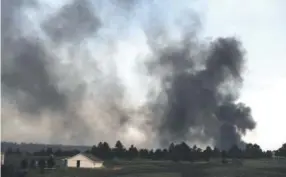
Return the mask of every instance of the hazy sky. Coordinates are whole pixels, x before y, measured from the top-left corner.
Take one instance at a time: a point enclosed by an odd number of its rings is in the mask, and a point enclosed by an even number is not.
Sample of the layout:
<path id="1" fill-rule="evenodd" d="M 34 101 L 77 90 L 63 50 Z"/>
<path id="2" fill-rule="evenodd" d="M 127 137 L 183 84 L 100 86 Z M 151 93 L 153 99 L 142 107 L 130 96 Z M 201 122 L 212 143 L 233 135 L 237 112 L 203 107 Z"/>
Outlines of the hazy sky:
<path id="1" fill-rule="evenodd" d="M 155 26 L 162 23 L 174 37 L 178 34 L 174 24 L 175 20 L 191 11 L 186 10 L 190 9 L 200 21 L 201 25 L 198 32 L 202 39 L 231 36 L 236 36 L 241 40 L 242 44 L 246 51 L 247 65 L 246 71 L 244 75 L 244 85 L 242 90 L 240 99 L 252 108 L 254 118 L 257 122 L 257 128 L 252 132 L 248 133 L 244 139 L 247 141 L 257 143 L 264 149 L 276 149 L 286 142 L 286 114 L 285 110 L 286 90 L 286 45 L 286 25 L 285 21 L 286 15 L 286 0 L 280 0 L 171 0 L 137 1 L 141 4 L 132 8 L 134 11 L 130 13 L 116 9 L 107 1 L 102 0 L 101 3 L 94 3 L 95 10 L 99 8 L 99 16 L 104 19 L 105 24 L 103 28 L 99 30 L 99 36 L 109 38 L 101 40 L 105 43 L 101 45 L 99 37 L 94 44 L 90 40 L 91 46 L 95 44 L 97 50 L 92 55 L 102 57 L 111 50 L 113 51 L 111 58 L 115 61 L 120 76 L 127 88 L 127 93 L 133 104 L 140 104 L 144 101 L 148 88 L 148 83 L 144 79 L 138 64 L 148 53 L 148 45 L 142 27 L 151 20 Z M 38 0 L 47 4 L 38 12 L 29 11 L 29 17 L 33 23 L 35 22 L 62 5 L 69 0 L 62 1 L 50 0 Z M 137 128 L 128 128 L 125 133 L 127 139 L 146 138 Z M 16 130 L 12 137 L 11 132 L 4 133 L 4 138 L 15 140 L 24 132 L 30 131 L 23 126 Z M 28 33 L 34 30 L 41 31 L 37 27 L 32 25 L 27 28 Z M 91 75 L 86 68 L 79 65 L 80 70 Z M 8 130 L 18 122 L 15 122 L 5 128 Z M 182 18 L 182 21 L 187 20 L 192 20 L 187 18 Z M 116 51 L 112 50 L 115 44 Z M 46 130 L 40 128 L 43 132 L 43 135 Z M 137 2 L 131 0 L 126 2 Z M 105 8 L 100 8 L 99 4 Z M 116 44 L 112 43 L 116 40 Z"/>

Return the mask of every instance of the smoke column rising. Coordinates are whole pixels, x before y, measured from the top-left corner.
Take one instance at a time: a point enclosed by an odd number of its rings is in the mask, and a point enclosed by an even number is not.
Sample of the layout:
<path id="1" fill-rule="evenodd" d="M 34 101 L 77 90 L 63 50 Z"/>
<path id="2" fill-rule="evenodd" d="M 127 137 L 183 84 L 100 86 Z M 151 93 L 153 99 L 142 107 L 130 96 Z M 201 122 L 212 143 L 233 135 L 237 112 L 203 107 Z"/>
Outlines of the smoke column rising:
<path id="1" fill-rule="evenodd" d="M 160 120 L 159 129 L 159 136 L 163 144 L 168 144 L 173 141 L 187 140 L 190 139 L 198 141 L 208 141 L 223 149 L 229 149 L 233 144 L 243 145 L 241 135 L 245 134 L 246 130 L 255 128 L 255 123 L 252 118 L 250 108 L 241 103 L 237 103 L 238 91 L 242 83 L 242 79 L 241 74 L 243 70 L 244 60 L 244 54 L 240 43 L 234 38 L 218 38 L 202 48 L 195 46 L 199 44 L 190 40 L 187 34 L 181 41 L 162 47 L 154 47 L 160 50 L 155 50 L 155 60 L 149 61 L 150 74 L 159 77 L 162 90 L 152 104 L 158 112 L 163 109 Z M 158 111 L 157 105 L 161 105 Z M 193 133 L 196 135 L 190 137 Z M 157 115 L 155 114 L 154 120 Z"/>
<path id="2" fill-rule="evenodd" d="M 13 125 L 23 126 L 21 141 L 44 141 L 52 143 L 90 144 L 103 140 L 111 143 L 120 138 L 126 143 L 136 143 L 145 146 L 154 146 L 159 138 L 161 146 L 165 146 L 172 141 L 195 141 L 203 143 L 211 143 L 222 148 L 228 148 L 234 144 L 243 144 L 241 137 L 247 130 L 251 130 L 255 127 L 250 108 L 241 103 L 237 103 L 240 88 L 243 80 L 241 76 L 244 64 L 244 54 L 241 44 L 234 38 L 221 38 L 208 42 L 199 40 L 196 36 L 199 25 L 194 15 L 184 14 L 178 18 L 186 24 L 181 26 L 174 23 L 163 22 L 159 19 L 156 27 L 153 13 L 140 19 L 132 19 L 132 15 L 143 13 L 138 9 L 150 6 L 150 12 L 154 12 L 161 6 L 152 2 L 148 5 L 135 1 L 106 1 L 106 3 L 93 3 L 87 0 L 81 1 L 69 1 L 58 8 L 48 9 L 42 1 L 36 1 L 4 0 L 2 4 L 2 66 L 1 70 L 2 106 L 2 122 L 4 138 L 15 139 L 14 132 L 10 130 Z M 118 42 L 134 30 L 133 25 L 139 22 L 145 35 L 149 55 L 142 55 L 147 65 L 140 63 L 141 68 L 147 66 L 148 73 L 137 79 L 147 78 L 156 84 L 150 84 L 146 89 L 146 102 L 142 104 L 135 104 L 126 95 L 130 90 L 122 80 L 118 69 L 123 63 L 118 53 Z M 42 126 L 42 137 L 37 136 L 30 131 Z M 173 40 L 172 29 L 179 33 L 179 40 Z M 32 11 L 38 15 L 31 20 L 27 14 Z M 40 8 L 49 13 L 40 15 Z M 143 73 L 132 73 L 138 76 Z M 20 17 L 24 18 L 20 24 Z"/>

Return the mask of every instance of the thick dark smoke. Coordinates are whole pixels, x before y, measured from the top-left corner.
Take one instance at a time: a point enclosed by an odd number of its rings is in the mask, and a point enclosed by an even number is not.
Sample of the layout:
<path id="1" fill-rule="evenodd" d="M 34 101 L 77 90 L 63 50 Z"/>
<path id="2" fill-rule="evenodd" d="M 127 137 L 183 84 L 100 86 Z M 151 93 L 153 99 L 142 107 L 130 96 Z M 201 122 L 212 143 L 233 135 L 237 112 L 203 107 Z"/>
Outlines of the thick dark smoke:
<path id="1" fill-rule="evenodd" d="M 8 70 L 4 68 L 2 74 L 2 86 L 5 86 L 15 93 L 19 90 L 25 93 L 27 99 L 20 108 L 24 111 L 34 114 L 39 114 L 43 109 L 47 108 L 53 111 L 58 111 L 66 109 L 67 99 L 65 95 L 58 90 L 55 84 L 55 80 L 51 77 L 49 65 L 48 61 L 51 61 L 52 56 L 49 56 L 49 53 L 46 52 L 41 43 L 39 43 L 35 40 L 17 39 L 14 44 L 13 52 L 17 54 L 12 58 L 9 59 L 13 61 L 13 68 Z M 7 61 L 3 60 L 4 64 Z"/>
<path id="2" fill-rule="evenodd" d="M 192 140 L 206 139 L 213 141 L 215 145 L 221 148 L 228 148 L 235 144 L 241 145 L 241 135 L 255 127 L 255 124 L 251 116 L 251 109 L 240 103 L 236 104 L 238 89 L 242 82 L 242 74 L 244 63 L 244 54 L 240 43 L 234 38 L 220 38 L 212 42 L 206 50 L 200 50 L 204 55 L 196 55 L 197 49 L 191 46 L 186 37 L 182 43 L 174 45 L 172 44 L 159 50 L 155 51 L 156 60 L 151 62 L 150 67 L 152 74 L 160 78 L 161 82 L 162 91 L 154 105 L 163 105 L 163 112 L 159 126 L 159 136 L 163 144 L 167 144 L 173 141 L 183 140 L 187 140 L 192 131 L 196 131 L 200 130 Z M 206 56 L 204 58 L 198 56 Z"/>
<path id="3" fill-rule="evenodd" d="M 8 100 L 13 100 L 21 113 L 21 119 L 28 119 L 33 122 L 40 121 L 44 113 L 55 119 L 51 119 L 52 130 L 51 131 L 51 142 L 58 142 L 66 138 L 76 143 L 84 143 L 83 137 L 89 137 L 91 133 L 84 120 L 78 114 L 75 107 L 71 105 L 72 100 L 77 102 L 79 108 L 81 103 L 80 98 L 84 91 L 84 87 L 80 86 L 72 88 L 73 92 L 69 92 L 59 89 L 59 83 L 62 78 L 58 75 L 54 64 L 60 60 L 48 46 L 48 42 L 37 36 L 32 37 L 23 35 L 23 31 L 26 27 L 19 24 L 18 18 L 24 16 L 24 10 L 28 8 L 37 8 L 37 3 L 31 3 L 31 1 L 5 0 L 1 2 L 2 4 L 2 38 L 1 42 L 2 52 L 1 85 L 3 98 L 2 102 Z M 82 40 L 96 32 L 99 25 L 97 17 L 88 9 L 89 5 L 87 1 L 74 1 L 70 4 L 65 6 L 54 16 L 48 18 L 43 24 L 44 28 L 52 43 L 58 46 L 63 42 L 69 42 L 73 40 Z M 2 115 L 9 115 L 4 108 Z M 71 99 L 76 97 L 76 101 Z"/>
<path id="4" fill-rule="evenodd" d="M 113 60 L 105 61 L 110 56 L 116 55 L 116 39 L 111 38 L 120 36 L 121 32 L 109 36 L 109 32 L 120 27 L 132 20 L 133 14 L 137 8 L 138 2 L 133 0 L 124 1 L 120 0 L 110 0 L 109 3 L 119 7 L 119 11 L 114 12 L 108 11 L 100 12 L 101 4 L 86 0 L 72 0 L 44 18 L 40 15 L 32 19 L 26 14 L 27 10 L 36 10 L 43 7 L 40 1 L 16 0 L 2 0 L 1 11 L 2 22 L 1 26 L 2 32 L 1 44 L 2 54 L 1 76 L 2 100 L 2 127 L 16 119 L 24 124 L 39 127 L 50 128 L 48 141 L 54 143 L 61 143 L 90 144 L 100 140 L 111 142 L 121 138 L 125 140 L 143 138 L 146 143 L 154 145 L 157 141 L 153 137 L 160 139 L 162 147 L 173 141 L 178 141 L 182 140 L 212 143 L 221 148 L 228 148 L 234 144 L 243 144 L 241 136 L 255 127 L 250 108 L 237 101 L 239 97 L 239 89 L 242 85 L 242 74 L 244 66 L 244 52 L 238 40 L 234 38 L 220 38 L 208 43 L 199 43 L 193 31 L 184 26 L 181 43 L 167 39 L 169 30 L 167 26 L 158 30 L 159 21 L 148 25 L 148 29 L 146 33 L 153 56 L 149 68 L 151 80 L 160 81 L 160 87 L 149 86 L 150 92 L 150 101 L 140 106 L 133 106 L 129 98 L 126 98 L 126 88 L 117 72 L 117 64 Z M 122 15 L 127 19 L 113 18 L 123 21 L 110 25 L 112 18 L 110 13 L 114 15 Z M 100 52 L 105 49 L 100 44 L 105 42 L 114 46 L 108 45 L 107 56 L 102 56 Z M 132 14 L 126 11 L 132 9 Z M 94 4 L 98 5 L 97 12 Z M 162 35 L 160 39 L 156 35 Z"/>
<path id="5" fill-rule="evenodd" d="M 125 107 L 124 98 L 125 88 L 117 74 L 115 63 L 103 59 L 92 56 L 92 52 L 100 53 L 99 49 L 88 46 L 88 41 L 95 41 L 99 30 L 104 26 L 98 12 L 94 10 L 92 1 L 84 0 L 73 0 L 41 19 L 42 12 L 31 20 L 26 12 L 30 10 L 34 12 L 43 7 L 40 1 L 4 0 L 2 4 L 2 36 L 1 41 L 2 53 L 1 82 L 2 94 L 2 111 L 3 131 L 10 131 L 3 134 L 16 138 L 7 126 L 11 126 L 11 122 L 18 122 L 18 126 L 33 129 L 43 128 L 43 134 L 37 136 L 33 130 L 28 130 L 28 135 L 22 134 L 23 139 L 34 140 L 28 136 L 36 137 L 37 141 L 44 139 L 50 143 L 90 144 L 99 141 L 114 141 L 125 136 L 126 123 L 129 122 L 133 113 L 129 107 Z M 108 46 L 109 56 L 114 53 L 112 46 Z M 117 131 L 116 136 L 110 131 Z M 97 61 L 100 61 L 98 66 Z"/>

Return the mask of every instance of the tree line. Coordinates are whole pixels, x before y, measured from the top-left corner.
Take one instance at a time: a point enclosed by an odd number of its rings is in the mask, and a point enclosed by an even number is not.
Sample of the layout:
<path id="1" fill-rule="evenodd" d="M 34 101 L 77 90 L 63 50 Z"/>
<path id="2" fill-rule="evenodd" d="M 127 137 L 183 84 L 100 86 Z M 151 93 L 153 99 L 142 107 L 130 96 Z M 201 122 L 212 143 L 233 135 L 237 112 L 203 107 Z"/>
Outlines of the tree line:
<path id="1" fill-rule="evenodd" d="M 206 147 L 204 150 L 196 146 L 191 147 L 184 142 L 178 144 L 172 143 L 168 148 L 162 149 L 139 149 L 132 145 L 127 149 L 120 141 L 117 141 L 114 147 L 111 148 L 107 142 L 101 142 L 93 146 L 85 152 L 91 154 L 104 160 L 113 160 L 117 159 L 128 160 L 141 159 L 158 160 L 185 161 L 208 161 L 212 158 L 220 158 L 222 161 L 222 163 L 227 163 L 227 158 L 250 159 L 268 158 L 272 158 L 273 155 L 286 158 L 286 143 L 281 146 L 278 150 L 274 151 L 263 151 L 258 144 L 246 144 L 244 149 L 240 149 L 235 145 L 231 147 L 228 151 L 223 151 L 216 148 Z M 59 157 L 60 159 L 78 154 L 81 151 L 74 149 L 76 150 L 62 150 L 60 149 L 54 150 L 51 148 L 47 148 L 41 150 L 37 152 L 31 153 L 22 160 L 20 165 L 22 169 L 33 168 L 39 168 L 41 173 L 44 173 L 44 168 L 54 168 L 56 164 L 56 160 L 55 157 Z M 14 150 L 9 147 L 5 154 L 13 154 L 20 155 L 27 152 L 21 152 L 18 148 Z M 3 166 L 2 168 L 3 174 L 11 173 L 8 167 Z"/>
<path id="2" fill-rule="evenodd" d="M 105 142 L 101 142 L 96 146 L 95 144 L 88 152 L 100 158 L 105 159 L 114 159 L 114 158 L 130 160 L 139 158 L 142 159 L 161 160 L 184 161 L 193 161 L 204 160 L 208 161 L 212 158 L 218 158 L 222 157 L 229 158 L 271 158 L 274 152 L 270 151 L 263 151 L 258 144 L 246 144 L 244 149 L 237 148 L 239 147 L 235 145 L 227 151 L 222 151 L 217 148 L 212 148 L 209 146 L 204 149 L 199 148 L 195 144 L 192 148 L 184 142 L 178 144 L 172 143 L 168 148 L 162 149 L 137 149 L 133 144 L 129 148 L 125 148 L 123 144 L 119 141 L 117 141 L 114 148 L 110 148 L 109 144 Z"/>
<path id="3" fill-rule="evenodd" d="M 276 157 L 277 156 L 286 157 L 286 143 L 285 143 L 281 146 L 283 147 L 281 147 L 276 151 L 275 152 Z"/>
<path id="4" fill-rule="evenodd" d="M 198 148 L 195 144 L 192 148 L 184 142 L 176 144 L 172 142 L 169 147 L 164 149 L 141 149 L 137 148 L 132 144 L 128 149 L 123 145 L 121 141 L 117 141 L 114 147 L 110 147 L 110 145 L 106 142 L 101 142 L 93 146 L 88 150 L 86 152 L 104 160 L 121 159 L 129 160 L 138 159 L 162 160 L 183 161 L 196 161 L 203 160 L 208 161 L 212 158 L 249 158 L 253 159 L 264 158 L 270 158 L 274 155 L 279 156 L 286 157 L 286 143 L 282 145 L 282 147 L 275 151 L 263 151 L 258 144 L 246 144 L 244 149 L 240 149 L 239 147 L 235 145 L 231 147 L 228 151 L 223 151 L 217 148 L 206 147 L 205 149 Z M 48 156 L 52 154 L 55 156 L 62 157 L 77 155 L 80 151 L 77 150 L 65 151 L 58 149 L 54 151 L 52 148 L 48 148 L 42 150 L 38 152 L 33 153 L 34 156 Z M 18 149 L 16 152 L 20 153 Z"/>

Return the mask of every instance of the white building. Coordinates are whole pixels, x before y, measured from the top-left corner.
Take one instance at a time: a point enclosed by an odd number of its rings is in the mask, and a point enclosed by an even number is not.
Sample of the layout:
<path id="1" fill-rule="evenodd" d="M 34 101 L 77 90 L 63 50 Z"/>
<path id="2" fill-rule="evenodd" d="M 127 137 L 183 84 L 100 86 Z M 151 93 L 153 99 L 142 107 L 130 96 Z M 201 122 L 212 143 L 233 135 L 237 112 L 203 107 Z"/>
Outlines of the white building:
<path id="1" fill-rule="evenodd" d="M 76 155 L 68 158 L 65 158 L 64 160 L 67 167 L 82 168 L 102 168 L 103 166 L 103 161 L 98 158 L 97 158 L 90 154 L 82 153 L 80 153 Z"/>

